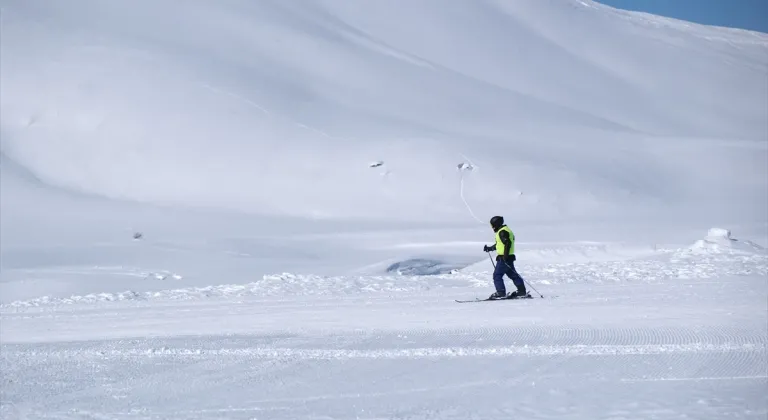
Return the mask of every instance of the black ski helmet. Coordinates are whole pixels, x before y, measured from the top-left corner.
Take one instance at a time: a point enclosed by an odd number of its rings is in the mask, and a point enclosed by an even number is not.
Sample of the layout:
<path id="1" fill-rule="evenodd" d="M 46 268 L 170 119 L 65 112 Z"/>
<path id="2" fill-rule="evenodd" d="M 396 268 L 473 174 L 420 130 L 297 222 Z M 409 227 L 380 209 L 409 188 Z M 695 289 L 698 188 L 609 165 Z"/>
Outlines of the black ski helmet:
<path id="1" fill-rule="evenodd" d="M 498 228 L 504 225 L 504 220 L 502 216 L 495 216 L 490 219 L 490 224 L 492 228 Z"/>

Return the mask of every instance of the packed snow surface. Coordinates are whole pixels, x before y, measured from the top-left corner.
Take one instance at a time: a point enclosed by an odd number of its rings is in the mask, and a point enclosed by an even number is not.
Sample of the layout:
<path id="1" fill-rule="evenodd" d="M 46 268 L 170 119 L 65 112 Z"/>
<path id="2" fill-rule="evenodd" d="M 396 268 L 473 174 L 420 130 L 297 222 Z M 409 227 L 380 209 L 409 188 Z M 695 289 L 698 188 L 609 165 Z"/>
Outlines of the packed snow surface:
<path id="1" fill-rule="evenodd" d="M 1 368 L 4 372 L 2 418 L 141 419 L 187 418 L 266 419 L 324 418 L 353 419 L 453 419 L 562 418 L 595 419 L 622 418 L 720 418 L 763 419 L 768 413 L 768 387 L 765 297 L 768 291 L 762 278 L 723 277 L 727 283 L 686 280 L 657 284 L 543 288 L 544 293 L 560 293 L 548 299 L 457 304 L 452 299 L 473 295 L 467 288 L 449 292 L 306 299 L 302 297 L 152 304 L 112 302 L 105 306 L 40 307 L 3 313 Z"/>
<path id="2" fill-rule="evenodd" d="M 768 415 L 768 332 L 764 329 L 768 319 L 768 253 L 758 245 L 748 249 L 701 249 L 698 241 L 686 248 L 657 250 L 637 257 L 525 264 L 518 269 L 529 282 L 534 299 L 468 303 L 454 301 L 486 296 L 491 289 L 489 264 L 443 274 L 339 276 L 272 275 L 255 282 L 143 292 L 99 293 L 58 298 L 48 296 L 0 305 L 2 318 L 0 366 L 4 372 L 2 414 L 11 418 L 195 419 L 390 418 L 426 419 L 515 418 L 524 412 L 527 418 L 721 418 L 760 419 Z"/>
<path id="3" fill-rule="evenodd" d="M 136 0 L 128 2 L 0 0 L 0 419 L 682 419 L 765 419 L 768 414 L 768 73 L 768 34 L 700 25 L 613 9 L 589 0 L 252 1 Z M 494 239 L 487 220 L 502 214 L 516 235 L 516 265 L 534 299 L 459 303 L 493 293 L 492 262 L 481 250 Z"/>

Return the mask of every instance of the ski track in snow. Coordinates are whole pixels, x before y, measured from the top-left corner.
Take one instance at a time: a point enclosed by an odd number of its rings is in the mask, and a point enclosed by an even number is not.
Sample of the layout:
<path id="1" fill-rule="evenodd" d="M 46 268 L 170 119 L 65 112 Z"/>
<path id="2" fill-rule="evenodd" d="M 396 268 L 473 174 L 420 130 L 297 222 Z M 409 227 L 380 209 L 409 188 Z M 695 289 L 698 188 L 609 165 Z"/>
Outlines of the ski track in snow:
<path id="1" fill-rule="evenodd" d="M 444 289 L 359 297 L 360 290 L 349 296 L 313 296 L 258 300 L 181 298 L 149 303 L 131 300 L 103 305 L 64 305 L 4 308 L 0 368 L 3 374 L 2 418 L 79 419 L 319 419 L 553 419 L 646 419 L 713 418 L 763 419 L 768 412 L 768 399 L 763 392 L 768 384 L 765 280 L 756 274 L 764 262 L 758 254 L 688 250 L 630 261 L 565 264 L 561 266 L 590 268 L 688 265 L 693 272 L 741 273 L 747 263 L 750 274 L 704 280 L 693 278 L 649 282 L 624 279 L 622 283 L 540 285 L 559 298 L 458 305 L 451 298 L 479 290 L 470 284 L 485 277 L 483 273 L 421 277 L 425 284 L 441 279 Z M 321 278 L 290 276 L 284 280 L 294 288 L 306 281 L 322 284 Z M 353 277 L 347 281 L 383 283 L 380 277 Z M 387 276 L 392 282 L 410 277 Z M 339 286 L 329 281 L 327 291 Z"/>
<path id="2" fill-rule="evenodd" d="M 4 349 L 5 357 L 56 358 L 76 358 L 85 359 L 96 358 L 104 360 L 120 358 L 171 357 L 193 358 L 226 357 L 268 359 L 306 359 L 329 360 L 362 359 L 404 359 L 504 356 L 553 356 L 558 355 L 573 356 L 642 355 L 692 353 L 698 354 L 711 353 L 766 353 L 766 345 L 764 337 L 761 343 L 733 343 L 713 344 L 703 343 L 681 344 L 615 345 L 533 345 L 480 347 L 476 348 L 457 347 L 407 348 L 377 349 L 373 350 L 339 349 L 322 349 L 266 348 L 251 347 L 237 348 L 174 348 L 170 347 L 148 348 L 84 349 L 44 351 L 30 350 L 14 351 L 12 347 Z"/>
<path id="3" fill-rule="evenodd" d="M 120 295 L 95 294 L 79 299 L 17 303 L 2 307 L 3 324 L 0 368 L 4 373 L 0 414 L 7 418 L 74 419 L 317 419 L 542 419 L 647 419 L 712 418 L 763 419 L 768 412 L 768 364 L 768 335 L 765 330 L 766 262 L 764 252 L 694 246 L 629 260 L 523 265 L 527 278 L 556 298 L 455 305 L 452 297 L 486 289 L 490 273 L 476 272 L 429 276 L 377 276 L 331 277 L 288 275 L 266 276 L 264 282 L 126 295 L 123 302 L 101 302 Z M 303 295 L 284 299 L 243 299 L 239 297 L 281 295 L 287 288 Z"/>
<path id="4" fill-rule="evenodd" d="M 371 331 L 351 334 L 304 336 L 285 334 L 250 336 L 212 336 L 4 345 L 0 354 L 0 367 L 8 373 L 2 411 L 39 418 L 105 418 L 128 419 L 190 418 L 260 418 L 271 419 L 306 418 L 346 419 L 351 418 L 437 418 L 441 419 L 482 418 L 500 419 L 526 412 L 526 418 L 645 418 L 674 419 L 686 414 L 699 418 L 761 418 L 768 406 L 760 391 L 768 384 L 766 365 L 768 338 L 763 331 L 738 326 L 703 328 L 656 328 L 640 326 L 619 329 L 598 327 L 533 326 L 520 328 L 424 328 L 381 334 Z M 213 404 L 199 397 L 212 391 L 221 397 Z M 13 403 L 34 388 L 36 397 L 19 404 Z M 511 396 L 493 405 L 494 391 Z M 165 397 L 157 399 L 153 392 L 161 387 Z M 610 402 L 593 398 L 600 394 Z M 545 397 L 547 404 L 534 404 Z"/>

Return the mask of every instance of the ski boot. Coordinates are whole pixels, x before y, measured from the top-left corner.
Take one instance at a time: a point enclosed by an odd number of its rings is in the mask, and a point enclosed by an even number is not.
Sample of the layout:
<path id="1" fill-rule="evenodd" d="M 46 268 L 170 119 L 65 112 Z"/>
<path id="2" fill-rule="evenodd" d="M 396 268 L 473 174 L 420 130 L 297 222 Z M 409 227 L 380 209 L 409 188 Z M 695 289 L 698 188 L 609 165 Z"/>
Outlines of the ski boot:
<path id="1" fill-rule="evenodd" d="M 507 299 L 516 299 L 527 298 L 531 298 L 530 294 L 523 288 L 524 289 L 519 289 L 510 293 L 507 297 Z"/>
<path id="2" fill-rule="evenodd" d="M 489 300 L 502 299 L 506 298 L 506 292 L 504 291 L 497 291 L 488 297 Z"/>

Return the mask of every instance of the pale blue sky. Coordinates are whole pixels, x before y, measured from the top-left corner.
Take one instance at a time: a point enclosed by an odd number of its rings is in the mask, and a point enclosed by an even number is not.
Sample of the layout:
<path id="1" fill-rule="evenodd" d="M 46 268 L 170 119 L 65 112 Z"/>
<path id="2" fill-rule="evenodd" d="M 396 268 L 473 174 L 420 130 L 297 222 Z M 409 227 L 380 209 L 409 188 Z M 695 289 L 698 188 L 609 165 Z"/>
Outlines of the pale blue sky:
<path id="1" fill-rule="evenodd" d="M 768 0 L 596 0 L 599 2 L 615 7 L 630 10 L 641 11 L 674 18 L 705 24 L 730 27 L 753 30 L 768 33 Z"/>

